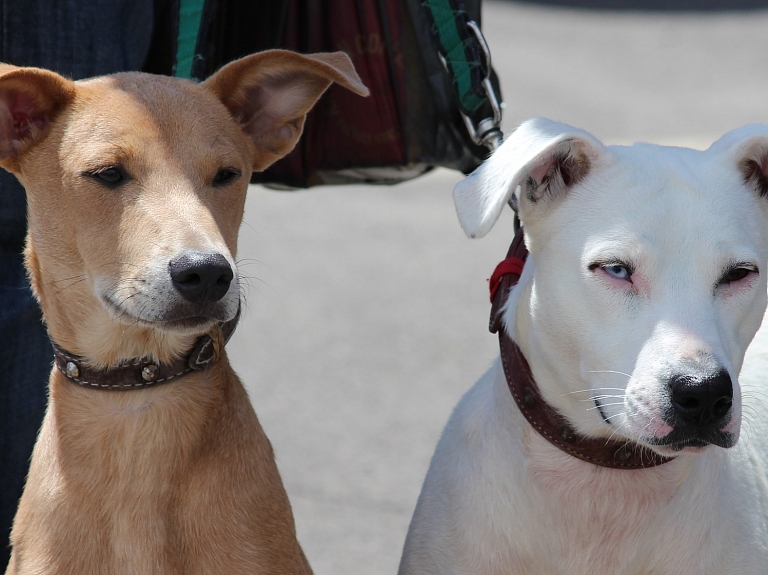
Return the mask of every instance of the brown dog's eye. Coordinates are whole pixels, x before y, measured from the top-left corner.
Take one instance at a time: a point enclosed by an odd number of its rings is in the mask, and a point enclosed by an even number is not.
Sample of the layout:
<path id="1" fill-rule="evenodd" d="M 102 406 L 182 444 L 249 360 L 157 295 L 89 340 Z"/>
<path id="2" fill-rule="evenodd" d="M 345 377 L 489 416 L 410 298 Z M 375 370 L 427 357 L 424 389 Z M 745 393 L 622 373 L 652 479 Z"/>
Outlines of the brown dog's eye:
<path id="1" fill-rule="evenodd" d="M 108 168 L 101 169 L 85 174 L 87 176 L 99 180 L 99 182 L 109 187 L 115 187 L 128 179 L 127 175 L 121 167 L 110 167 Z"/>
<path id="2" fill-rule="evenodd" d="M 240 176 L 240 172 L 236 170 L 230 168 L 226 168 L 218 171 L 213 181 L 213 186 L 223 186 L 233 182 Z"/>

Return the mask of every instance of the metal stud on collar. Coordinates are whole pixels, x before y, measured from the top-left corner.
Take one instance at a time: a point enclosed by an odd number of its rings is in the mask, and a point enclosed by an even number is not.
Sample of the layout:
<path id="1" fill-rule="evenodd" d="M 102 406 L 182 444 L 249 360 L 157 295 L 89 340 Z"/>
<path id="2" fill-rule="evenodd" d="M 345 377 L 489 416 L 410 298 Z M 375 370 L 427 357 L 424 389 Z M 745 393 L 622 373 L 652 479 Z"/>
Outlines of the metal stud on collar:
<path id="1" fill-rule="evenodd" d="M 158 377 L 159 373 L 159 366 L 152 364 L 150 364 L 143 367 L 141 371 L 141 376 L 144 381 L 149 382 L 155 381 Z"/>
<path id="2" fill-rule="evenodd" d="M 78 378 L 80 374 L 80 371 L 77 365 L 71 361 L 66 362 L 66 374 L 71 378 Z"/>
<path id="3" fill-rule="evenodd" d="M 632 449 L 628 446 L 623 446 L 617 450 L 614 454 L 614 459 L 618 461 L 626 461 L 630 459 L 633 455 Z"/>
<path id="4" fill-rule="evenodd" d="M 523 401 L 526 406 L 530 408 L 534 407 L 536 403 L 536 399 L 533 391 L 529 389 L 525 389 L 523 393 Z"/>
<path id="5" fill-rule="evenodd" d="M 560 435 L 563 440 L 568 443 L 574 443 L 576 439 L 576 436 L 573 430 L 569 427 L 564 425 L 559 430 Z"/>

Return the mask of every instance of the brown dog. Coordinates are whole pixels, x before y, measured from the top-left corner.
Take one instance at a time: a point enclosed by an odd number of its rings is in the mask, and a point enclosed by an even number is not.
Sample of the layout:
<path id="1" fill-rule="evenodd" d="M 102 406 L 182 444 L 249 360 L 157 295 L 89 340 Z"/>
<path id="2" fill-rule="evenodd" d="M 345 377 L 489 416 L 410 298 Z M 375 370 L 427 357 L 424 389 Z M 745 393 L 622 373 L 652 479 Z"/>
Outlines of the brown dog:
<path id="1" fill-rule="evenodd" d="M 34 452 L 25 489 L 13 527 L 10 574 L 120 574 L 311 573 L 297 540 L 291 509 L 266 438 L 241 383 L 226 360 L 222 330 L 229 330 L 239 310 L 240 294 L 234 258 L 249 177 L 291 151 L 302 132 L 305 115 L 333 81 L 361 95 L 368 94 L 347 57 L 340 53 L 307 56 L 272 50 L 234 61 L 203 83 L 129 72 L 75 83 L 47 70 L 0 65 L 0 165 L 17 176 L 27 190 L 29 221 L 25 263 L 58 356 L 50 380 L 50 403 Z"/>

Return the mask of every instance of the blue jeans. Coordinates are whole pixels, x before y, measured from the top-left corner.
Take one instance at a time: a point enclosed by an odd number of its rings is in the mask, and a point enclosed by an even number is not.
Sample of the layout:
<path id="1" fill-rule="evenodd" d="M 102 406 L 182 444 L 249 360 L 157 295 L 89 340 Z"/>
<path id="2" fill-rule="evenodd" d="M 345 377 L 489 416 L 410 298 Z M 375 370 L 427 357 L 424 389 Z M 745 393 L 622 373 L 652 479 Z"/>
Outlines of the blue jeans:
<path id="1" fill-rule="evenodd" d="M 8 536 L 28 468 L 29 458 L 45 409 L 48 378 L 52 364 L 52 352 L 38 307 L 28 286 L 21 256 L 26 229 L 26 201 L 24 191 L 12 175 L 0 170 L 0 573 L 4 572 L 9 559 Z M 75 0 L 0 0 L 0 61 L 22 66 L 34 66 L 47 68 L 76 79 L 142 68 L 150 44 L 155 0 L 92 0 L 86 3 Z"/>

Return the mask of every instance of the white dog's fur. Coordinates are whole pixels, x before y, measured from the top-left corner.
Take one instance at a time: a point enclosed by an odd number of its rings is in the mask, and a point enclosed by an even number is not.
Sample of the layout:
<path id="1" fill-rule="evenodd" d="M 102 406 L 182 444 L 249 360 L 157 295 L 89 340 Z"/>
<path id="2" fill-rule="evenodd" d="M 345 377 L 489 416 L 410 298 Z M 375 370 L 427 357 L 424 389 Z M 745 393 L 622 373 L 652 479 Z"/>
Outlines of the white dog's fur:
<path id="1" fill-rule="evenodd" d="M 486 163 L 456 187 L 454 195 L 461 225 L 470 237 L 487 234 L 513 193 L 518 204 L 531 256 L 504 312 L 505 326 L 526 356 L 543 397 L 586 436 L 634 440 L 676 460 L 657 467 L 633 471 L 602 468 L 571 457 L 537 435 L 516 407 L 498 361 L 461 400 L 446 426 L 431 463 L 406 541 L 400 574 L 575 575 L 754 575 L 768 573 L 768 456 L 766 394 L 759 388 L 744 393 L 745 432 L 735 448 L 650 445 L 673 429 L 662 417 L 669 404 L 669 378 L 692 364 L 712 362 L 732 380 L 733 406 L 722 427 L 731 445 L 739 438 L 742 406 L 738 377 L 747 347 L 759 328 L 766 306 L 768 192 L 768 127 L 752 125 L 727 134 L 705 151 L 637 144 L 631 147 L 605 146 L 586 132 L 540 118 L 523 124 Z"/>

